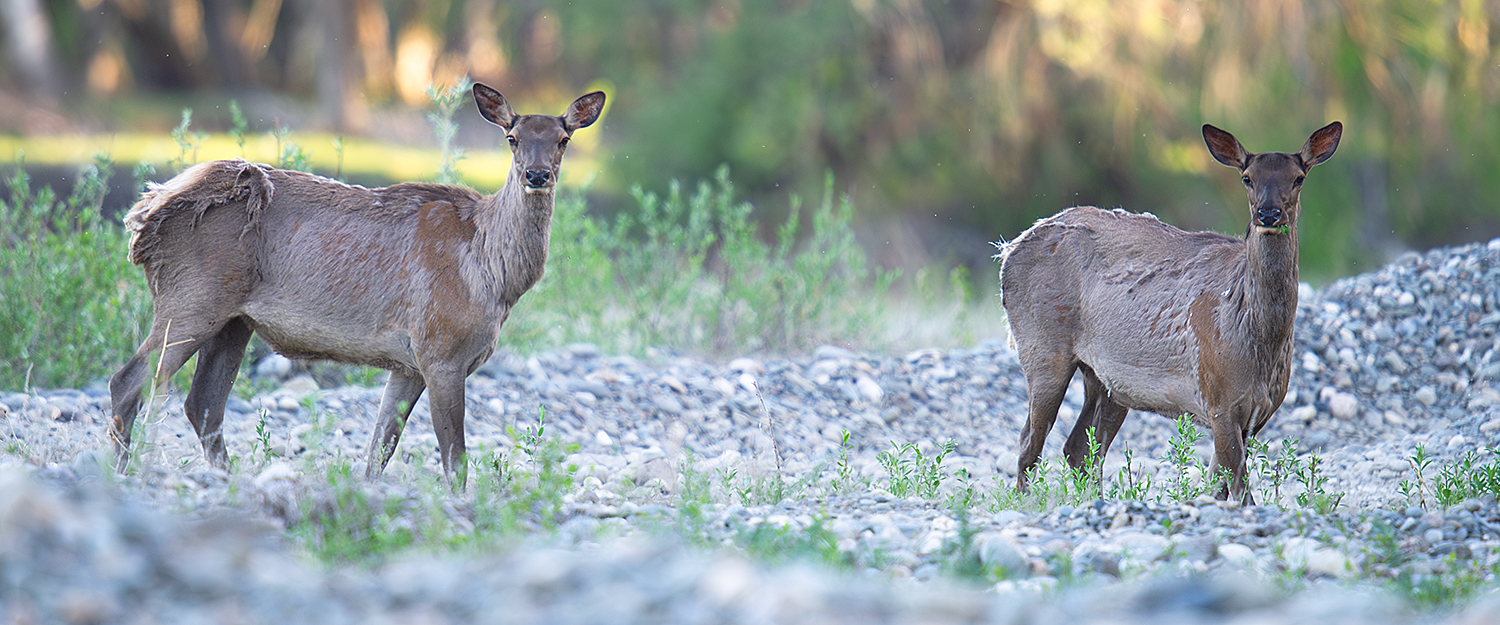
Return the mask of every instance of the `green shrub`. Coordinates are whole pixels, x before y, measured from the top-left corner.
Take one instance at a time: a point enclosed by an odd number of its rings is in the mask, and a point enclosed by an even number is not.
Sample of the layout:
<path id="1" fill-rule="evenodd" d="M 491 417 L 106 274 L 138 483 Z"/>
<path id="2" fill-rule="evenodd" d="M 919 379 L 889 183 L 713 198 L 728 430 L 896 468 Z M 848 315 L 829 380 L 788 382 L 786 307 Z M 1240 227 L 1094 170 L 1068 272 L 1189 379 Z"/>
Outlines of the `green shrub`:
<path id="1" fill-rule="evenodd" d="M 112 173 L 109 158 L 102 155 L 83 169 L 69 197 L 61 201 L 48 186 L 34 192 L 24 167 L 8 180 L 9 200 L 0 200 L 0 329 L 0 388 L 80 386 L 111 373 L 138 345 L 149 325 L 149 303 L 143 274 L 127 260 L 128 233 L 117 223 L 101 219 L 101 205 Z"/>
<path id="2" fill-rule="evenodd" d="M 853 208 L 846 197 L 835 201 L 830 179 L 820 205 L 808 216 L 812 229 L 803 242 L 799 200 L 793 198 L 793 216 L 778 229 L 774 245 L 759 240 L 749 204 L 737 201 L 727 169 L 721 167 L 713 182 L 700 182 L 690 197 L 675 182 L 665 197 L 635 189 L 636 209 L 622 212 L 610 223 L 587 214 L 582 198 L 570 194 L 560 197 L 556 207 L 546 276 L 521 302 L 500 338 L 502 344 L 522 352 L 579 341 L 592 341 L 609 351 L 638 352 L 654 346 L 733 353 L 806 349 L 828 341 L 862 341 L 881 310 L 881 299 L 897 274 L 872 270 L 851 229 Z"/>

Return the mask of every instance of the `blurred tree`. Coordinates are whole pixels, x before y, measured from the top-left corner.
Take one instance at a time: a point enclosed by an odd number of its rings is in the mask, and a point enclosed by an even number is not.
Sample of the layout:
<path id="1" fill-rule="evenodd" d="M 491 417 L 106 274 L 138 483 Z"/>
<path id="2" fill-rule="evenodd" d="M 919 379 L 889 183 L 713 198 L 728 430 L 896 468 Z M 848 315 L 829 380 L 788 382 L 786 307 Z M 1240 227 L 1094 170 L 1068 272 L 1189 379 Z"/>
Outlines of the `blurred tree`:
<path id="1" fill-rule="evenodd" d="M 60 78 L 60 67 L 57 61 L 51 39 L 52 27 L 50 16 L 44 10 L 40 0 L 3 0 L 0 4 L 0 17 L 6 25 L 5 34 L 11 58 L 19 70 L 25 87 L 38 94 L 50 98 L 61 96 L 63 82 Z"/>
<path id="2" fill-rule="evenodd" d="M 1037 218 L 1079 202 L 1153 211 L 1185 227 L 1238 231 L 1244 223 L 1236 179 L 1209 160 L 1198 133 L 1204 121 L 1230 129 L 1256 150 L 1293 150 L 1312 129 L 1338 118 L 1348 127 L 1343 148 L 1307 191 L 1305 263 L 1311 275 L 1339 274 L 1367 266 L 1396 250 L 1500 234 L 1500 48 L 1497 43 L 1500 4 L 1492 0 L 1272 0 L 1244 3 L 1203 0 L 510 0 L 328 0 L 311 4 L 272 0 L 3 0 L 0 84 L 43 94 L 84 87 L 100 95 L 207 89 L 260 89 L 320 103 L 330 126 L 358 133 L 368 107 L 424 106 L 426 87 L 468 76 L 499 85 L 525 108 L 560 107 L 582 87 L 598 83 L 611 88 L 605 176 L 594 190 L 620 196 L 631 182 L 662 190 L 669 179 L 705 179 L 726 162 L 743 192 L 765 210 L 784 205 L 788 190 L 815 197 L 829 169 L 870 222 L 921 232 L 917 239 L 963 241 L 962 252 L 983 263 L 984 240 L 1014 235 Z"/>

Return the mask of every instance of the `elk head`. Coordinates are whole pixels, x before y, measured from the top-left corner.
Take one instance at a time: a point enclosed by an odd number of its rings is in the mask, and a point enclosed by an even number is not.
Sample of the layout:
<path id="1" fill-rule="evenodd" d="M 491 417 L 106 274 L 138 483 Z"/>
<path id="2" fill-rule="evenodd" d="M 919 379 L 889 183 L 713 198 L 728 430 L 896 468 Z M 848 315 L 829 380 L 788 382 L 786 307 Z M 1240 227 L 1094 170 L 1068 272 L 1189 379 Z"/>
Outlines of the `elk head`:
<path id="1" fill-rule="evenodd" d="M 1297 220 L 1300 191 L 1308 170 L 1332 156 L 1341 138 L 1342 123 L 1335 121 L 1313 133 L 1300 152 L 1291 154 L 1274 152 L 1258 154 L 1248 153 L 1232 134 L 1206 123 L 1202 129 L 1205 141 L 1214 158 L 1220 163 L 1237 169 L 1247 190 L 1251 215 L 1250 227 L 1255 231 L 1267 235 L 1287 234 Z"/>
<path id="2" fill-rule="evenodd" d="M 504 129 L 514 156 L 511 177 L 522 182 L 526 193 L 532 195 L 547 195 L 554 191 L 562 158 L 573 132 L 580 128 L 586 127 L 597 121 L 605 102 L 605 94 L 597 91 L 582 96 L 573 102 L 562 116 L 538 115 L 516 115 L 500 92 L 482 84 L 474 84 L 473 93 L 481 115 L 488 121 Z"/>

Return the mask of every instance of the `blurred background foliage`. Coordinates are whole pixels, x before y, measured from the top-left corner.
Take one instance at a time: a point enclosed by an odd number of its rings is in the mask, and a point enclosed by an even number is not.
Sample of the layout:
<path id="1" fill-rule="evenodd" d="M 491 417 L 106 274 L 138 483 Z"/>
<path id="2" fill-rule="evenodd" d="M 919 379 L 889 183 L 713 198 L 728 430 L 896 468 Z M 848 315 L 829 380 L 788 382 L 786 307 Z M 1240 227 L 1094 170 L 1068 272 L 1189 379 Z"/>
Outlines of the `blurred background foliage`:
<path id="1" fill-rule="evenodd" d="M 766 241 L 789 212 L 791 194 L 819 198 L 828 172 L 852 201 L 861 241 L 877 265 L 911 268 L 960 263 L 970 266 L 983 294 L 993 293 L 988 241 L 1014 236 L 1036 219 L 1077 203 L 1153 212 L 1182 227 L 1243 232 L 1244 197 L 1236 176 L 1211 161 L 1198 130 L 1203 122 L 1229 129 L 1252 151 L 1295 151 L 1313 130 L 1337 118 L 1347 126 L 1339 154 L 1313 174 L 1303 195 L 1303 274 L 1315 282 L 1373 267 L 1401 250 L 1500 236 L 1500 2 L 1493 0 L 1266 0 L 1245 3 L 1192 0 L 640 0 L 319 0 L 1 0 L 0 133 L 23 136 L 169 131 L 184 104 L 197 107 L 196 126 L 211 131 L 229 128 L 228 101 L 242 104 L 255 131 L 279 126 L 403 144 L 432 144 L 418 113 L 428 88 L 468 77 L 501 88 L 521 110 L 559 111 L 585 88 L 605 88 L 611 108 L 587 155 L 591 212 L 630 210 L 632 184 L 663 194 L 674 179 L 696 184 L 727 164 Z M 460 113 L 469 152 L 495 149 L 499 136 Z"/>

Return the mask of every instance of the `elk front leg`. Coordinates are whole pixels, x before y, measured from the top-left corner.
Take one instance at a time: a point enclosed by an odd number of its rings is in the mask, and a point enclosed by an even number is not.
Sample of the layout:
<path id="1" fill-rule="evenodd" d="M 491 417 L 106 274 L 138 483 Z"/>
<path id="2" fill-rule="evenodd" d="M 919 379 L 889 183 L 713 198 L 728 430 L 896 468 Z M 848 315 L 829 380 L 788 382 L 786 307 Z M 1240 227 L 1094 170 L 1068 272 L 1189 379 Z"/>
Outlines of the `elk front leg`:
<path id="1" fill-rule="evenodd" d="M 1094 461 L 1093 478 L 1102 484 L 1103 463 L 1113 439 L 1122 425 L 1128 413 L 1128 408 L 1112 400 L 1107 389 L 1090 367 L 1084 365 L 1079 367 L 1084 379 L 1085 398 L 1082 412 L 1064 446 L 1064 454 L 1072 468 L 1080 471 L 1088 468 L 1089 440 L 1091 435 L 1098 447 Z"/>
<path id="2" fill-rule="evenodd" d="M 461 490 L 465 487 L 467 473 L 465 461 L 466 449 L 464 437 L 465 385 L 466 373 L 460 370 L 431 372 L 427 376 L 430 389 L 429 397 L 432 420 L 438 442 L 444 476 L 456 476 L 456 486 Z"/>
<path id="3" fill-rule="evenodd" d="M 371 479 L 380 474 L 393 454 L 408 417 L 426 386 L 422 377 L 414 372 L 404 372 L 392 371 L 386 385 L 378 411 L 378 422 L 375 428 L 369 450 L 366 478 Z"/>
<path id="4" fill-rule="evenodd" d="M 243 318 L 235 318 L 229 322 L 199 350 L 199 359 L 190 390 L 184 402 L 184 409 L 200 440 L 206 459 L 214 466 L 227 471 L 230 467 L 221 429 L 226 402 L 253 332 Z"/>
<path id="5" fill-rule="evenodd" d="M 1244 505 L 1254 505 L 1254 498 L 1247 484 L 1246 449 L 1246 433 L 1239 420 L 1221 414 L 1210 420 L 1215 449 L 1215 455 L 1210 467 L 1211 474 L 1216 480 L 1227 470 L 1227 481 L 1222 483 L 1216 497 L 1221 500 L 1227 499 L 1239 502 Z"/>
<path id="6" fill-rule="evenodd" d="M 157 387 L 163 392 L 172 375 L 202 346 L 205 336 L 216 334 L 219 330 L 210 323 L 194 322 L 189 315 L 186 321 L 173 325 L 171 319 L 153 319 L 152 330 L 125 365 L 111 377 L 109 385 L 111 394 L 112 420 L 110 433 L 116 453 L 116 470 L 123 473 L 128 466 L 131 441 L 131 431 L 142 403 L 141 392 L 149 379 L 155 379 Z M 160 350 L 155 373 L 149 367 L 151 354 Z"/>

